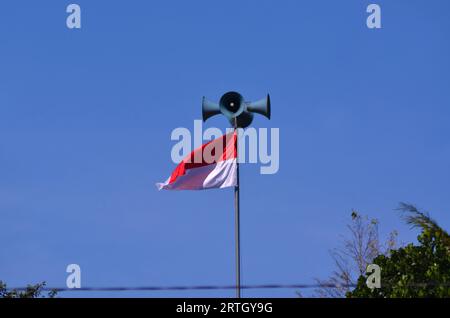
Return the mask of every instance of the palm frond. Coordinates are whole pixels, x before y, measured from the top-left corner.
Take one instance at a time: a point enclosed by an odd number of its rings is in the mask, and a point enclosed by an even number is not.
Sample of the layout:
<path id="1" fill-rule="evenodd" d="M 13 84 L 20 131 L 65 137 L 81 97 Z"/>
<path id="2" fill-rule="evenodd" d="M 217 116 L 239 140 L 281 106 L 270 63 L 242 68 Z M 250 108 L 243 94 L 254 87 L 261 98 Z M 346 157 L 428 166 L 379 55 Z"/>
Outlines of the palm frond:
<path id="1" fill-rule="evenodd" d="M 430 216 L 427 212 L 420 211 L 417 207 L 412 204 L 408 203 L 401 202 L 397 210 L 406 213 L 402 216 L 406 223 L 410 225 L 414 228 L 419 228 L 430 231 L 434 233 L 439 233 L 443 239 L 446 245 L 450 247 L 450 236 L 443 228 L 439 226 L 437 222 L 433 219 Z"/>

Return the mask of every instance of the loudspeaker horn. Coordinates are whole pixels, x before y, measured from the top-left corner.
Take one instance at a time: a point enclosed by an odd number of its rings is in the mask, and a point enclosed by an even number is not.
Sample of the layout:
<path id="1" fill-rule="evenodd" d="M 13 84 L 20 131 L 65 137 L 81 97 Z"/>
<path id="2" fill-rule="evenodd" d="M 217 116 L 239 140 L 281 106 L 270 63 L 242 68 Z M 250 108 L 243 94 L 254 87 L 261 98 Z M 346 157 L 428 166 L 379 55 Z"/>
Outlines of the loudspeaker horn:
<path id="1" fill-rule="evenodd" d="M 213 102 L 208 100 L 204 97 L 203 96 L 202 105 L 202 118 L 204 122 L 209 118 L 213 116 L 217 115 L 221 113 L 219 105 Z"/>
<path id="2" fill-rule="evenodd" d="M 269 93 L 266 97 L 260 100 L 253 102 L 248 103 L 247 106 L 247 110 L 250 112 L 257 113 L 262 115 L 270 119 L 271 113 L 271 108 L 270 97 Z"/>
<path id="3" fill-rule="evenodd" d="M 242 95 L 233 91 L 231 91 L 224 94 L 220 99 L 219 104 L 220 110 L 224 116 L 226 116 L 230 120 L 238 116 L 245 110 L 246 104 Z"/>

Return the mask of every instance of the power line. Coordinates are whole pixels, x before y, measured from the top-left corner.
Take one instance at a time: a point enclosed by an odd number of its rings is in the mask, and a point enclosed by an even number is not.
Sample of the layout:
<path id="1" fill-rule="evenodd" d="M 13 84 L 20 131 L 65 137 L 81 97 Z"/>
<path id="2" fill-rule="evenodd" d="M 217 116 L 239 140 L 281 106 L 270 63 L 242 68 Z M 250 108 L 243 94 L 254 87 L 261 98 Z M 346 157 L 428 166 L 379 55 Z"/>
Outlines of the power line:
<path id="1" fill-rule="evenodd" d="M 86 287 L 78 288 L 56 287 L 49 287 L 45 286 L 40 289 L 43 291 L 50 291 L 54 290 L 60 292 L 92 291 L 102 291 L 106 292 L 121 291 L 181 291 L 204 290 L 232 290 L 236 289 L 236 285 L 199 285 L 195 286 L 152 286 L 130 287 Z M 328 284 L 324 283 L 322 284 L 271 284 L 249 285 L 242 285 L 240 289 L 299 289 L 322 288 L 353 288 L 357 286 L 356 284 Z M 431 282 L 429 283 L 411 283 L 407 284 L 407 287 L 417 288 L 432 287 L 450 287 L 450 283 L 435 283 Z M 8 288 L 8 290 L 13 290 L 22 291 L 30 287 L 18 287 L 16 288 Z M 390 287 L 387 285 L 382 283 L 382 287 Z"/>
<path id="2" fill-rule="evenodd" d="M 196 286 L 153 286 L 131 287 L 86 287 L 78 288 L 56 287 L 42 287 L 41 290 L 46 291 L 55 290 L 59 292 L 72 291 L 176 291 L 199 290 L 225 290 L 236 289 L 236 285 L 225 285 L 221 286 L 209 285 L 200 285 Z M 323 284 L 265 284 L 261 285 L 241 285 L 241 289 L 290 289 L 327 288 L 344 288 L 357 287 L 353 284 L 347 285 Z M 27 287 L 19 287 L 17 288 L 7 288 L 10 290 L 15 290 L 22 291 L 27 289 Z"/>

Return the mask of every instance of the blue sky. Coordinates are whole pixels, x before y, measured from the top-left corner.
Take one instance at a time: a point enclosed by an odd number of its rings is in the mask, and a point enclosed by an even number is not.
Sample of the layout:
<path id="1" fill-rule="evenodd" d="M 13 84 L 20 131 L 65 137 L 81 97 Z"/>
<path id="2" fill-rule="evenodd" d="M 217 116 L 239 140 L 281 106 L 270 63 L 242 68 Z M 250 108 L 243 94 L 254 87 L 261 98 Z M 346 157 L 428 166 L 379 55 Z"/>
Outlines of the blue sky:
<path id="1" fill-rule="evenodd" d="M 353 208 L 380 220 L 381 235 L 397 228 L 403 242 L 415 241 L 417 232 L 404 225 L 394 210 L 400 201 L 409 201 L 428 211 L 444 228 L 450 228 L 450 140 L 450 18 L 450 4 L 447 0 L 374 1 L 382 7 L 382 30 L 369 30 L 365 25 L 367 1 L 105 1 L 76 1 L 82 8 L 82 30 L 69 30 L 65 25 L 67 1 L 3 1 L 0 19 L 0 278 L 13 287 L 45 280 L 52 286 L 65 286 L 67 264 L 76 263 L 82 267 L 82 286 L 203 285 L 229 285 L 234 283 L 233 189 L 192 192 L 158 192 L 153 183 L 165 180 L 172 170 L 170 132 L 177 127 L 193 128 L 193 119 L 201 119 L 201 97 L 218 100 L 225 91 L 237 90 L 251 101 L 272 94 L 272 121 L 256 116 L 254 127 L 280 128 L 280 171 L 274 175 L 259 175 L 259 165 L 242 165 L 241 186 L 243 280 L 244 284 L 290 283 L 312 283 L 315 278 L 326 278 L 334 268 L 328 251 L 337 245 Z M 138 296 L 161 297 L 234 296 L 233 290 L 223 291 L 111 293 L 73 293 L 77 296 Z M 295 290 L 245 290 L 244 297 L 295 296 Z M 219 116 L 204 125 L 227 128 L 227 121 Z"/>

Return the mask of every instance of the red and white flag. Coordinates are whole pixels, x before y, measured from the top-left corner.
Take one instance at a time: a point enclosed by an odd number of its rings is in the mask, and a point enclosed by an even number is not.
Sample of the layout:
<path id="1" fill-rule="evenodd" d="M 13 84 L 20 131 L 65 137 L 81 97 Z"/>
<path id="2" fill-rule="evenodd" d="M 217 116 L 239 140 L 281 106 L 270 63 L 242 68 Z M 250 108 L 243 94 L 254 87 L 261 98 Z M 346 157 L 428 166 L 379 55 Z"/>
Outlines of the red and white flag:
<path id="1" fill-rule="evenodd" d="M 159 190 L 163 189 L 170 190 L 198 190 L 214 188 L 222 188 L 235 186 L 237 182 L 237 136 L 234 131 L 209 142 L 196 149 L 183 159 L 165 182 L 156 184 Z"/>

